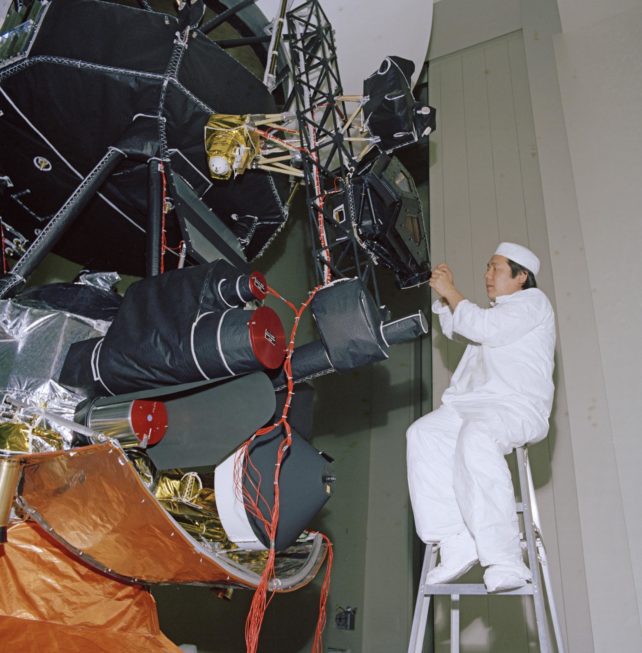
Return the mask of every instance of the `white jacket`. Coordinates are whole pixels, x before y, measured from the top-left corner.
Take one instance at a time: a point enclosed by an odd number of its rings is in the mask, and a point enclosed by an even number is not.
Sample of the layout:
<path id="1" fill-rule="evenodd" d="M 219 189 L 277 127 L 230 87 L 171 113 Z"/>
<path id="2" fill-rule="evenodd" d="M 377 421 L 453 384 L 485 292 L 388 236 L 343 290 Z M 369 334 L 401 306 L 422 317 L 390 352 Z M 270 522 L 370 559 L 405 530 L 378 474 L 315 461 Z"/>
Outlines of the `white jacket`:
<path id="1" fill-rule="evenodd" d="M 544 437 L 552 405 L 554 390 L 552 376 L 554 364 L 555 326 L 553 309 L 547 297 L 537 287 L 498 297 L 490 308 L 482 308 L 467 300 L 460 301 L 454 312 L 437 300 L 431 309 L 438 314 L 443 333 L 452 340 L 456 333 L 470 342 L 442 398 L 443 403 L 451 406 L 464 417 L 478 417 L 483 419 L 488 413 L 502 408 L 517 409 L 527 421 L 531 418 L 539 424 L 537 430 L 545 429 L 538 437 Z"/>

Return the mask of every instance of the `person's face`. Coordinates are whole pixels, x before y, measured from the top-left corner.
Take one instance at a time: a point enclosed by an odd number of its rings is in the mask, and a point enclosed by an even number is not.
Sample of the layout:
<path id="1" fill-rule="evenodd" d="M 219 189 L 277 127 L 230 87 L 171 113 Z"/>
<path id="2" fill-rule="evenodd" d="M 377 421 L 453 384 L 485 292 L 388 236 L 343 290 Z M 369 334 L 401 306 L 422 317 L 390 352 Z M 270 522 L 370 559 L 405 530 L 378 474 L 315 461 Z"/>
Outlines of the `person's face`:
<path id="1" fill-rule="evenodd" d="M 525 272 L 520 272 L 513 278 L 511 275 L 511 269 L 506 257 L 498 255 L 493 255 L 487 265 L 485 276 L 485 280 L 487 295 L 492 302 L 498 297 L 512 294 L 522 289 L 522 285 L 526 281 L 527 275 Z"/>

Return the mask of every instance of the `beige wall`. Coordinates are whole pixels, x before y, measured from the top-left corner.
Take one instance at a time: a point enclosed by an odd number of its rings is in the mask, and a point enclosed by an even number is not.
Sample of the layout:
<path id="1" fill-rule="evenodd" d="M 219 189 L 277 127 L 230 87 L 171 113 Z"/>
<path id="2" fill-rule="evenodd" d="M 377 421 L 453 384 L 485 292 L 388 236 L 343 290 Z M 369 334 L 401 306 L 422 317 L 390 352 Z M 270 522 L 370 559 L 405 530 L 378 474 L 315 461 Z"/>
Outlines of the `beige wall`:
<path id="1" fill-rule="evenodd" d="M 457 283 L 464 294 L 482 305 L 487 304 L 483 280 L 484 266 L 499 241 L 508 240 L 526 244 L 540 254 L 542 266 L 538 279 L 539 285 L 550 297 L 554 297 L 554 289 L 526 62 L 522 33 L 518 31 L 432 60 L 430 69 L 431 99 L 438 109 L 439 129 L 433 138 L 434 151 L 431 160 L 431 204 L 432 257 L 434 262 L 445 261 L 454 269 Z M 557 523 L 563 514 L 564 523 L 577 521 L 577 501 L 570 501 L 575 487 L 564 478 L 557 484 L 552 476 L 551 460 L 565 460 L 564 467 L 572 467 L 568 449 L 569 432 L 564 387 L 558 390 L 548 441 L 532 449 L 532 459 L 557 596 L 563 607 L 568 601 L 580 614 L 587 611 L 585 583 L 570 582 L 571 587 L 565 587 L 561 581 Z M 532 614 L 529 600 L 507 602 L 504 598 L 491 597 L 482 599 L 467 599 L 463 604 L 462 650 L 473 651 L 481 645 L 495 652 L 527 651 L 537 641 L 532 629 Z M 433 379 L 436 400 L 445 388 L 462 352 L 462 346 L 441 336 L 435 319 Z M 449 626 L 445 605 L 438 610 L 437 650 L 448 650 Z M 579 555 L 574 544 L 568 547 L 575 568 L 582 557 L 580 538 L 572 534 L 575 544 L 580 544 Z M 561 366 L 558 360 L 558 387 Z M 437 10 L 435 27 L 439 26 Z"/>
<path id="2" fill-rule="evenodd" d="M 0 23 L 4 20 L 5 14 L 8 10 L 11 4 L 12 0 L 0 0 Z"/>
<path id="3" fill-rule="evenodd" d="M 608 20 L 612 17 L 631 9 L 640 8 L 640 0 L 558 0 L 558 5 L 562 30 L 566 34 L 586 29 L 590 31 L 595 25 L 603 20 Z"/>
<path id="4" fill-rule="evenodd" d="M 640 333 L 642 329 L 642 288 L 638 281 L 642 272 L 642 221 L 639 214 L 642 203 L 642 129 L 639 122 L 642 114 L 642 3 L 594 1 L 586 13 L 581 3 L 559 0 L 564 32 L 554 37 L 555 52 L 583 243 L 594 328 L 594 374 L 599 380 L 599 395 L 587 392 L 576 414 L 571 414 L 582 464 L 578 484 L 596 650 L 642 651 L 641 613 L 642 601 L 642 519 L 640 467 L 642 463 L 642 445 L 637 407 L 642 386 Z M 603 129 L 596 129 L 596 121 L 608 115 Z M 583 387 L 584 378 L 576 378 L 579 388 Z M 569 338 L 569 348 L 577 345 Z"/>
<path id="5" fill-rule="evenodd" d="M 642 603 L 641 490 L 642 445 L 637 408 L 642 381 L 640 332 L 642 327 L 641 257 L 642 153 L 642 90 L 642 8 L 639 1 L 581 0 L 515 0 L 507 11 L 506 0 L 481 0 L 476 11 L 497 17 L 495 38 L 507 27 L 503 16 L 519 11 L 525 54 L 525 68 L 517 75 L 526 81 L 532 107 L 532 157 L 539 168 L 541 201 L 536 201 L 536 232 L 529 229 L 527 243 L 538 232 L 548 278 L 541 283 L 556 305 L 558 324 L 557 388 L 550 472 L 537 461 L 538 495 L 570 652 L 638 653 L 642 648 L 639 607 Z M 468 0 L 444 0 L 435 6 L 432 56 L 449 54 L 489 39 L 488 20 L 481 25 L 476 38 L 468 17 L 470 9 Z M 433 193 L 433 257 L 437 251 L 440 228 L 448 243 L 463 236 L 476 244 L 461 213 L 473 215 L 464 198 L 476 183 L 467 167 L 449 172 L 450 181 L 442 180 L 443 195 L 453 194 L 458 174 L 462 193 L 449 207 Z M 470 248 L 450 244 L 441 249 L 461 264 L 467 284 L 476 282 L 470 271 L 476 264 Z M 438 140 L 470 130 L 466 112 L 460 112 L 455 126 L 442 107 Z M 443 387 L 457 353 L 437 349 L 435 372 Z M 459 142 L 452 148 L 443 143 L 443 169 L 450 169 L 449 156 L 471 157 Z M 449 84 L 463 77 L 450 63 Z M 499 233 L 503 234 L 500 205 L 497 201 Z M 444 24 L 451 32 L 434 38 Z M 435 220 L 440 211 L 444 214 L 443 227 Z M 470 58 L 471 54 L 459 52 L 450 57 Z M 489 78 L 494 72 L 486 65 L 484 75 Z M 518 224 L 523 223 L 520 211 L 515 212 Z M 485 199 L 489 212 L 493 202 Z"/>

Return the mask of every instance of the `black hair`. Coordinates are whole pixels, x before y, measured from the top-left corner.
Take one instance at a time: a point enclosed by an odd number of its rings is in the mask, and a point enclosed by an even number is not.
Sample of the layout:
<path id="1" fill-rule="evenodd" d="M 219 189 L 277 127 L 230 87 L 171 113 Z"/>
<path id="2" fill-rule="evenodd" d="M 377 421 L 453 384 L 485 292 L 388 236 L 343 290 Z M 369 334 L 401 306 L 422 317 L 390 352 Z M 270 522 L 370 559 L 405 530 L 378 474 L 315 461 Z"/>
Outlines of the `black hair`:
<path id="1" fill-rule="evenodd" d="M 523 290 L 531 288 L 536 288 L 537 285 L 534 274 L 529 270 L 523 266 L 517 263 L 510 259 L 508 259 L 508 263 L 511 269 L 511 277 L 514 278 L 523 271 L 528 275 L 526 279 L 522 285 Z"/>

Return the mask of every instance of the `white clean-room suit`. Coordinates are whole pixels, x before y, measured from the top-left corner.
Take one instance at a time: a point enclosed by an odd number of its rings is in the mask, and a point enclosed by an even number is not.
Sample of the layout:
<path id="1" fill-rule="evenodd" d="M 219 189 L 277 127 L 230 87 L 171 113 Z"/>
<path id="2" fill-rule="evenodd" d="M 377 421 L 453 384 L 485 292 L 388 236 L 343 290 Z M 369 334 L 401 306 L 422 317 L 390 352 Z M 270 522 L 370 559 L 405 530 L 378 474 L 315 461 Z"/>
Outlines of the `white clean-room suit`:
<path id="1" fill-rule="evenodd" d="M 553 310 L 547 297 L 536 287 L 498 297 L 490 308 L 482 308 L 467 300 L 461 300 L 453 311 L 439 300 L 433 304 L 433 312 L 438 314 L 443 334 L 449 338 L 459 336 L 469 343 L 447 389 L 443 394 L 441 407 L 414 422 L 407 431 L 407 458 L 410 495 L 418 534 L 423 541 L 438 541 L 467 529 L 474 538 L 481 565 L 503 564 L 519 555 L 519 534 L 513 489 L 509 470 L 504 456 L 515 447 L 541 440 L 547 434 L 554 390 L 552 376 L 554 363 L 555 327 Z"/>

